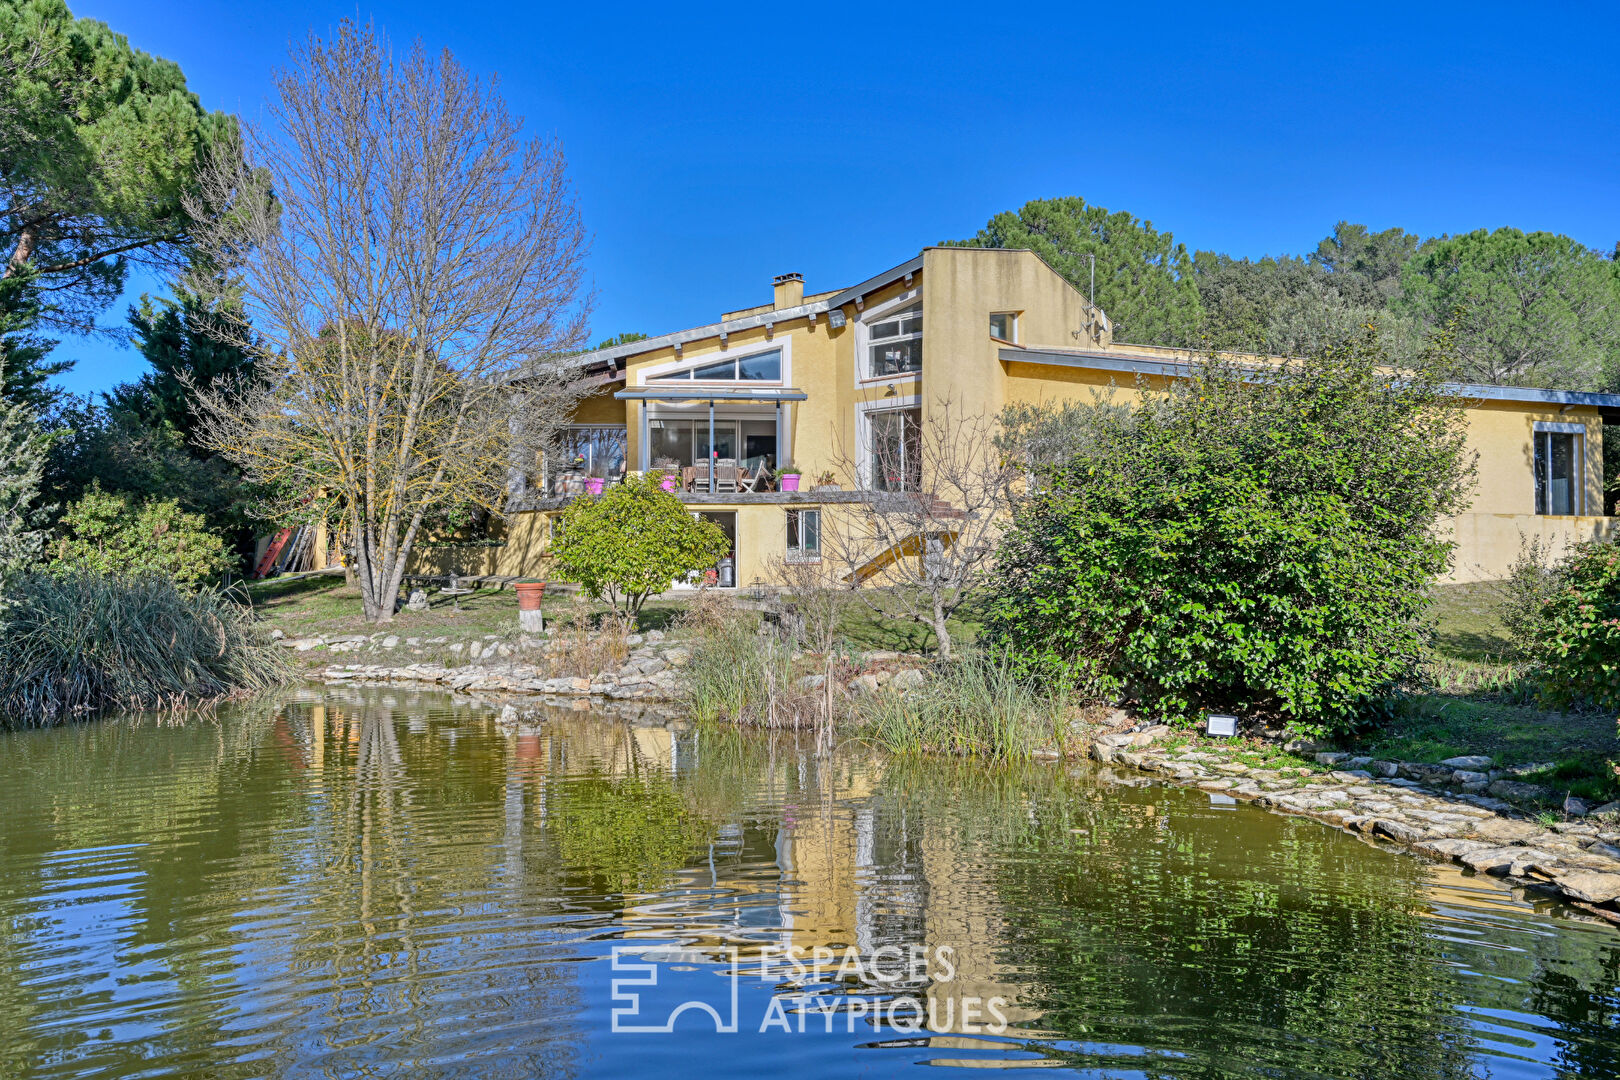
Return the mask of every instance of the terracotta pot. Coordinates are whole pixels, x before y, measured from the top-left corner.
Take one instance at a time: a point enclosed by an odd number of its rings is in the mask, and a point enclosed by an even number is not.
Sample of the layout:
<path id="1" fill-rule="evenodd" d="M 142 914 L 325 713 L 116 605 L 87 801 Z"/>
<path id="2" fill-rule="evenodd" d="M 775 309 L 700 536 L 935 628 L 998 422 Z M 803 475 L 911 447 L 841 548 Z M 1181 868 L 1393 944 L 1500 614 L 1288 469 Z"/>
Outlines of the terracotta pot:
<path id="1" fill-rule="evenodd" d="M 799 490 L 800 474 L 788 473 L 779 477 L 779 487 L 782 492 L 795 492 Z"/>
<path id="2" fill-rule="evenodd" d="M 547 582 L 540 581 L 536 582 L 517 582 L 514 587 L 517 594 L 519 611 L 537 611 L 541 609 L 541 604 Z"/>

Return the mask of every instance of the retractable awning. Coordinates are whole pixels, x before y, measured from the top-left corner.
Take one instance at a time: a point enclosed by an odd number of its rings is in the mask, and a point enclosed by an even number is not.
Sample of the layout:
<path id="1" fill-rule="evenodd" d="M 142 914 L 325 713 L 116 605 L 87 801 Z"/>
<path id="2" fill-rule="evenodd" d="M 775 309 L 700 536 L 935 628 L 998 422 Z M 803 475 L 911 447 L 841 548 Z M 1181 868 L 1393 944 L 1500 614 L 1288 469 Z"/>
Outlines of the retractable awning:
<path id="1" fill-rule="evenodd" d="M 678 386 L 661 384 L 657 386 L 639 386 L 616 392 L 614 396 L 617 400 L 638 401 L 743 401 L 769 403 L 805 401 L 808 395 L 800 389 L 784 387 L 741 388 L 733 387 L 704 387 L 700 385 Z"/>

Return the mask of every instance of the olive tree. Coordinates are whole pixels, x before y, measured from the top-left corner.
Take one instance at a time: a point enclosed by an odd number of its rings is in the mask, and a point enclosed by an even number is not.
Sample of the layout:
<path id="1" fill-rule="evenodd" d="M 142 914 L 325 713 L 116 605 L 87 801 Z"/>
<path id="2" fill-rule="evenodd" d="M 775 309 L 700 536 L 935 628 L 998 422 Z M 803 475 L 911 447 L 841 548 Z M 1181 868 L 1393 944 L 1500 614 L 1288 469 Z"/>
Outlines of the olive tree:
<path id="1" fill-rule="evenodd" d="M 565 356 L 582 344 L 586 308 L 581 282 L 585 243 L 560 144 L 525 137 L 491 81 L 476 80 L 447 53 L 430 56 L 419 43 L 398 59 L 375 28 L 345 22 L 330 42 L 312 36 L 293 50 L 290 67 L 278 74 L 264 124 L 246 126 L 243 152 L 217 155 L 202 176 L 202 193 L 190 205 L 204 270 L 187 283 L 197 296 L 220 292 L 218 267 L 241 267 L 224 279 L 245 318 L 208 325 L 255 358 L 252 384 L 198 389 L 200 440 L 272 490 L 281 520 L 323 512 L 344 534 L 369 621 L 390 621 L 413 547 L 434 521 L 457 509 L 504 510 L 512 462 L 533 455 L 569 417 L 582 389 Z M 231 339 L 234 326 L 253 328 Z"/>

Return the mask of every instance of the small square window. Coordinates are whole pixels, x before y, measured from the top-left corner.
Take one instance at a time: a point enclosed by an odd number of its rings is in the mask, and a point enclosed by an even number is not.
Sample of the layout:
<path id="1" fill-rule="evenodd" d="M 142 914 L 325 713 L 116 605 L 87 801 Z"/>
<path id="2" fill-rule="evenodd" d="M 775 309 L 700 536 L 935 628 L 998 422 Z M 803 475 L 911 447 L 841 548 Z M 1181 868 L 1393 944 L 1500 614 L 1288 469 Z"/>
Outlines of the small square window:
<path id="1" fill-rule="evenodd" d="M 992 313 L 989 317 L 989 329 L 991 337 L 1011 343 L 1016 343 L 1017 316 L 1013 313 Z"/>
<path id="2" fill-rule="evenodd" d="M 787 517 L 787 559 L 791 562 L 812 562 L 820 559 L 820 510 L 789 510 Z"/>

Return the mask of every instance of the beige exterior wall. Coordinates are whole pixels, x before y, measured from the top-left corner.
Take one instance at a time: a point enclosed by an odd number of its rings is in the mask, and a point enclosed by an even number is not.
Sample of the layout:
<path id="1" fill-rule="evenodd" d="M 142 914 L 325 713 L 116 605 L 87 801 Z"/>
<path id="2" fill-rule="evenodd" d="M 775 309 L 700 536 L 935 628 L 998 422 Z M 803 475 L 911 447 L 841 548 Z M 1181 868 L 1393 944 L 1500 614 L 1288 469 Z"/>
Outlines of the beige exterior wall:
<path id="1" fill-rule="evenodd" d="M 1613 541 L 1617 537 L 1616 518 L 1600 516 L 1568 516 L 1516 514 L 1467 513 L 1452 518 L 1443 527 L 1456 542 L 1456 555 L 1452 569 L 1444 580 L 1451 582 L 1471 582 L 1501 580 L 1507 577 L 1511 567 L 1526 542 L 1538 539 L 1548 546 L 1554 559 L 1571 543 L 1596 540 Z"/>

